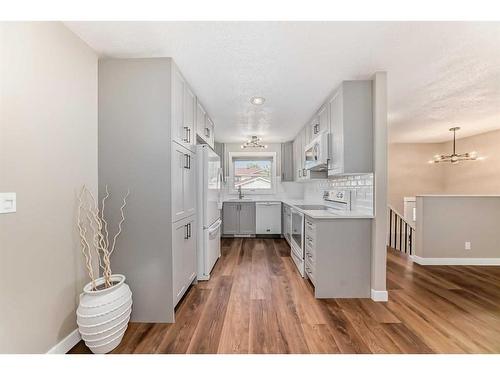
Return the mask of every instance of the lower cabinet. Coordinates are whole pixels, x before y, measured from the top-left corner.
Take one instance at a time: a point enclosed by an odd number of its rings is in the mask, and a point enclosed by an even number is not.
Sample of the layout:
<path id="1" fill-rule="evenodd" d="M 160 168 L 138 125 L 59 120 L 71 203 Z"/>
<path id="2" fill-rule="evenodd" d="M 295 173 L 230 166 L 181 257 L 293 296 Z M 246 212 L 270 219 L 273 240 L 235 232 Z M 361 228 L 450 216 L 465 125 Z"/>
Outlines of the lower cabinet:
<path id="1" fill-rule="evenodd" d="M 173 252 L 173 285 L 174 307 L 178 303 L 187 290 L 189 286 L 194 280 L 196 276 L 197 259 L 196 258 L 196 221 L 195 216 L 191 216 L 182 220 L 173 223 L 172 234 Z"/>
<path id="2" fill-rule="evenodd" d="M 225 202 L 223 206 L 223 235 L 253 235 L 256 233 L 255 206 L 255 202 Z"/>

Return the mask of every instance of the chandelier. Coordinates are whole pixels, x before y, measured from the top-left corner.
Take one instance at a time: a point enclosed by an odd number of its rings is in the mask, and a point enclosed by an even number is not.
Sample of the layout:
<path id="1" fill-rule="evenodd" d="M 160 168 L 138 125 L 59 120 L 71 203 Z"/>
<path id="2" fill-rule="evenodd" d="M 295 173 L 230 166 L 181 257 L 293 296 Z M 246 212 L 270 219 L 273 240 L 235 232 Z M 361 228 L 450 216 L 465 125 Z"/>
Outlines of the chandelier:
<path id="1" fill-rule="evenodd" d="M 460 130 L 460 127 L 453 127 L 448 130 L 453 132 L 453 150 L 452 154 L 435 155 L 433 160 L 428 163 L 436 163 L 449 162 L 453 164 L 459 163 L 460 161 L 475 160 L 479 159 L 476 152 L 471 152 L 460 154 L 456 153 L 456 131 Z"/>
<path id="2" fill-rule="evenodd" d="M 250 139 L 241 145 L 242 150 L 243 149 L 248 148 L 267 148 L 267 145 L 264 145 L 260 143 L 262 140 L 262 139 L 256 136 L 252 136 L 251 139 Z"/>

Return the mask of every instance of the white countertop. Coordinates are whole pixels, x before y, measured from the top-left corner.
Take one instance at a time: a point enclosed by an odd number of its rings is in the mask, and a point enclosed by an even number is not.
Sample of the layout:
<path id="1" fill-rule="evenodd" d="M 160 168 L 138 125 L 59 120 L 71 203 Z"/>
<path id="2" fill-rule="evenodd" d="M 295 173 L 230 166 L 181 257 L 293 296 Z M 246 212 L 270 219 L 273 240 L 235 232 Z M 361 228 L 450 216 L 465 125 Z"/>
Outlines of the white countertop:
<path id="1" fill-rule="evenodd" d="M 314 219 L 343 219 L 347 218 L 364 219 L 373 219 L 373 214 L 362 211 L 340 211 L 336 212 L 332 210 L 304 210 L 298 207 L 300 205 L 324 205 L 324 203 L 320 201 L 308 201 L 295 199 L 255 197 L 251 197 L 246 199 L 225 198 L 222 202 L 250 202 L 248 203 L 257 202 L 281 202 Z"/>

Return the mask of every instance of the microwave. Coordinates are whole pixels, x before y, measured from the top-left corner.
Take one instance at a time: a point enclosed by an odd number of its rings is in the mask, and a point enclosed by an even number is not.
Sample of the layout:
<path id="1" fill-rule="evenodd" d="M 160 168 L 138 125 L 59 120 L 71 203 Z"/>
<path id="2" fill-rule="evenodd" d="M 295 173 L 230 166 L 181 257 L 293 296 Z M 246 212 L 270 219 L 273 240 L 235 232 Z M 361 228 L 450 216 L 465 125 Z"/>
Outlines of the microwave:
<path id="1" fill-rule="evenodd" d="M 329 157 L 329 132 L 324 132 L 318 136 L 311 142 L 306 146 L 304 150 L 305 154 L 305 168 L 312 171 L 325 171 L 328 169 Z"/>

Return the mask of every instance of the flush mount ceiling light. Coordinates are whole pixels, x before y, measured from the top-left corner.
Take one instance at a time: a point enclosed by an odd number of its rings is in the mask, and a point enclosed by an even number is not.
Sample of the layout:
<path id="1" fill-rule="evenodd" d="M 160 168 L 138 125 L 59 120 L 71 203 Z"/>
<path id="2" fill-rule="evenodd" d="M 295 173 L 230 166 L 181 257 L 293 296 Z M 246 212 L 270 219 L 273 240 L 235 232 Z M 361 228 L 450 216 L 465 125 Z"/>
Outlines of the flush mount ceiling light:
<path id="1" fill-rule="evenodd" d="M 255 96 L 250 99 L 250 102 L 255 105 L 261 105 L 265 102 L 265 98 L 263 97 Z"/>
<path id="2" fill-rule="evenodd" d="M 251 139 L 250 139 L 241 145 L 242 150 L 243 149 L 248 148 L 266 148 L 269 146 L 261 144 L 262 139 L 256 136 L 252 136 Z"/>
<path id="3" fill-rule="evenodd" d="M 474 152 L 459 154 L 456 153 L 456 131 L 460 130 L 460 127 L 453 127 L 448 130 L 453 132 L 453 150 L 452 154 L 435 155 L 433 160 L 429 161 L 429 163 L 436 163 L 449 162 L 453 164 L 457 164 L 461 161 L 474 160 L 478 160 L 477 154 L 478 153 Z"/>

